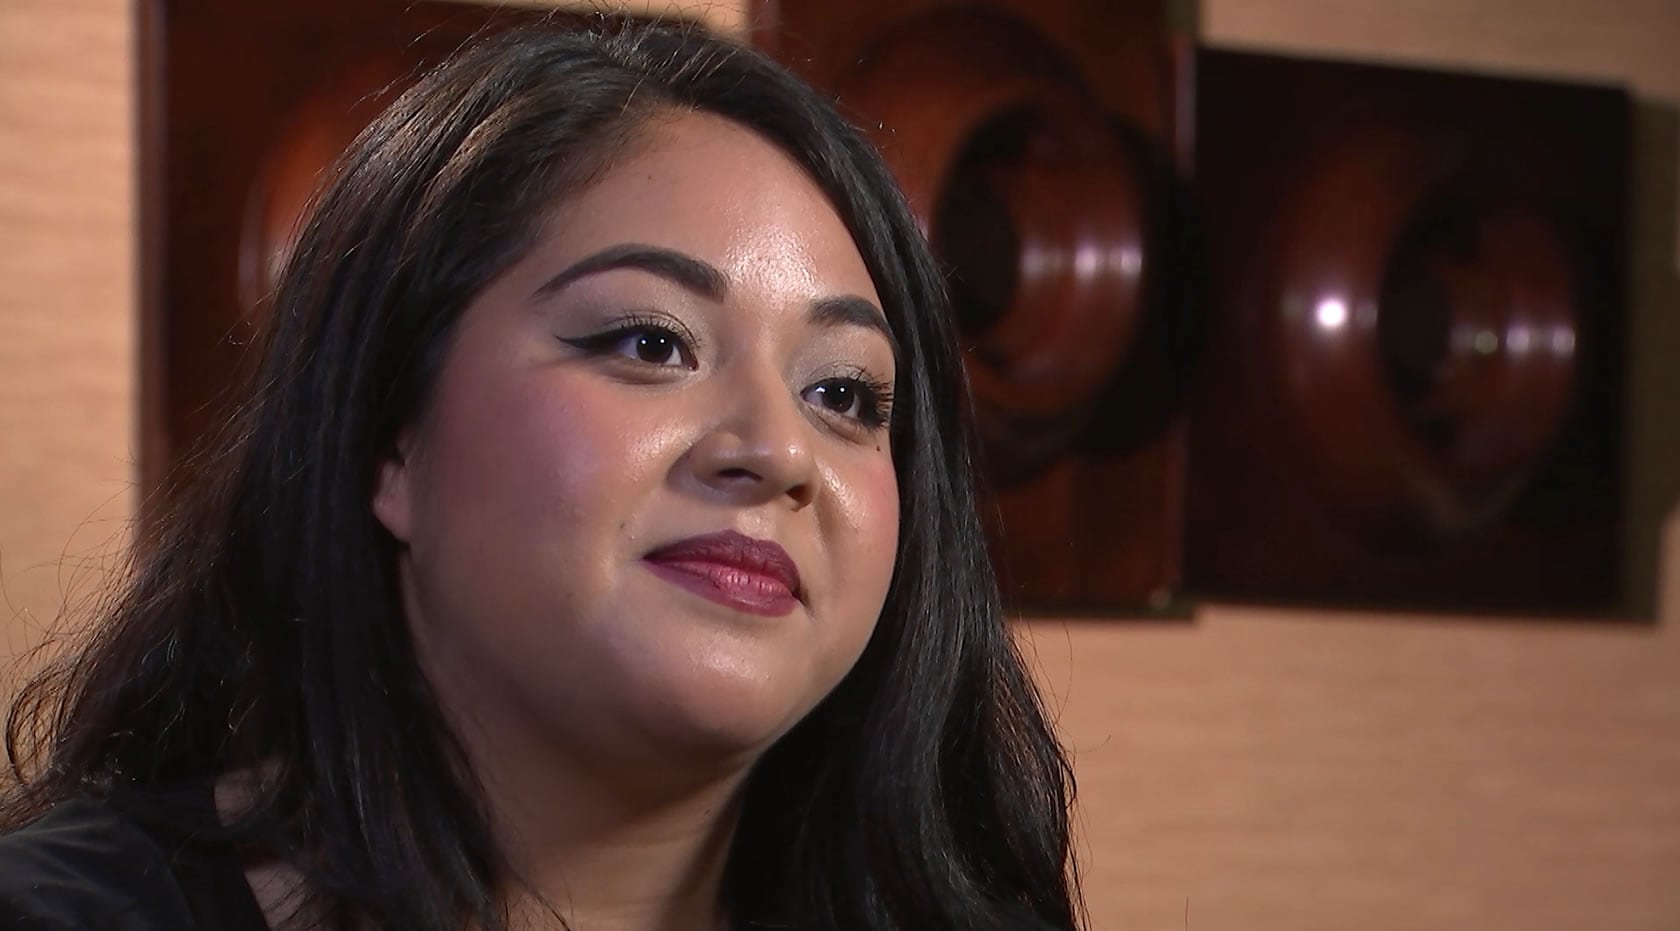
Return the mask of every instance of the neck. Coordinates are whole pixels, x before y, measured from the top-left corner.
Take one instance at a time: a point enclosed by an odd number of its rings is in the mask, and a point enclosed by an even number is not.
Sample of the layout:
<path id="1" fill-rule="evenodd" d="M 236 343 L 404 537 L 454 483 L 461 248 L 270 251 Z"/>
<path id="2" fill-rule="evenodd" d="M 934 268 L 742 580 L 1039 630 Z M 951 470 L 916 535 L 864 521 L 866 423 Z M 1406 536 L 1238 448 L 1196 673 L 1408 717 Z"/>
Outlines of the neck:
<path id="1" fill-rule="evenodd" d="M 726 927 L 721 894 L 724 870 L 738 820 L 751 754 L 708 754 L 645 734 L 614 741 L 625 734 L 584 722 L 575 731 L 482 683 L 472 688 L 450 688 L 458 679 L 440 670 L 434 674 L 441 700 L 481 788 L 492 831 L 510 874 L 503 889 L 516 931 L 709 931 Z"/>
<path id="2" fill-rule="evenodd" d="M 736 765 L 679 781 L 671 778 L 630 778 L 576 764 L 577 757 L 550 750 L 544 760 L 517 740 L 470 726 L 462 729 L 462 738 L 482 786 L 495 837 L 512 874 L 503 890 L 513 931 L 724 931 L 728 926 L 721 895 L 723 876 L 738 819 L 747 768 Z M 290 863 L 267 861 L 250 865 L 246 877 L 272 929 L 291 927 L 311 915 L 304 876 Z M 246 809 L 257 797 L 261 769 L 226 773 L 216 787 L 216 805 L 224 822 Z"/>
<path id="3" fill-rule="evenodd" d="M 497 767 L 492 771 L 479 771 L 494 820 L 494 829 L 516 878 L 508 892 L 517 931 L 568 928 L 584 931 L 693 931 L 727 927 L 720 905 L 723 875 L 738 818 L 742 777 L 738 774 L 697 785 L 657 786 L 610 778 L 574 767 Z"/>
<path id="4" fill-rule="evenodd" d="M 552 769 L 540 779 L 521 779 L 502 767 L 481 773 L 496 833 L 515 875 L 507 890 L 511 931 L 708 931 L 729 926 L 721 908 L 722 877 L 738 817 L 743 777 L 719 779 L 650 805 L 646 787 L 584 778 L 560 778 Z M 310 917 L 303 877 L 291 864 L 267 860 L 247 868 L 247 880 L 271 928 L 294 927 L 299 916 Z M 261 776 L 254 770 L 226 774 L 216 786 L 216 806 L 226 822 L 253 802 Z"/>

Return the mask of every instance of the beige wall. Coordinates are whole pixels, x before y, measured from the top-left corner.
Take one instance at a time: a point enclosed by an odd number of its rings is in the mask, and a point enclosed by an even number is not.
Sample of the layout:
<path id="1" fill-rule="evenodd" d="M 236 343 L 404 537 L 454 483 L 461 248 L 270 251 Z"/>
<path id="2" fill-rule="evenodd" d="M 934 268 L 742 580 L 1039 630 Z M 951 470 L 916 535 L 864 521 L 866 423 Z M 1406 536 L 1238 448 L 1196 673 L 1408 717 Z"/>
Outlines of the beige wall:
<path id="1" fill-rule="evenodd" d="M 131 23 L 126 0 L 0 0 L 0 587 L 0 657 L 34 642 L 40 625 L 52 621 L 66 588 L 96 586 L 98 571 L 82 567 L 125 537 L 123 521 L 132 510 L 135 419 L 134 169 Z"/>
<path id="2" fill-rule="evenodd" d="M 1391 618 L 1208 607 L 1186 625 L 1037 622 L 1028 631 L 1080 771 L 1087 884 L 1095 928 L 1171 931 L 1192 930 L 1275 931 L 1420 929 L 1654 931 L 1680 930 L 1680 525 L 1658 521 L 1674 437 L 1644 430 L 1635 477 L 1651 535 L 1668 528 L 1655 625 L 1547 624 L 1467 618 Z M 129 0 L 0 0 L 0 512 L 0 574 L 12 607 L 50 618 L 59 602 L 62 551 L 93 552 L 129 512 L 134 409 L 132 59 Z M 1629 83 L 1654 106 L 1643 125 L 1639 303 L 1654 328 L 1676 311 L 1674 112 L 1680 109 L 1680 5 L 1670 0 L 1205 0 L 1202 29 L 1215 43 Z M 1653 365 L 1641 365 L 1637 419 L 1655 424 L 1680 393 Z M 0 656 L 35 639 L 29 621 L 0 624 Z M 1646 342 L 1646 356 L 1675 343 Z"/>

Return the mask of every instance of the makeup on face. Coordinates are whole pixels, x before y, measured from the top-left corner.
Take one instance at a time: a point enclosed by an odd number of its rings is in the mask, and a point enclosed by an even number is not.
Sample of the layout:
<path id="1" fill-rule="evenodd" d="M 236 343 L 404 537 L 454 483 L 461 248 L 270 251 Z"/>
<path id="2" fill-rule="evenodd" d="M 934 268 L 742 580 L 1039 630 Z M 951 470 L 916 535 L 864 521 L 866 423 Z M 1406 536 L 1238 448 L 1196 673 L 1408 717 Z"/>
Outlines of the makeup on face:
<path id="1" fill-rule="evenodd" d="M 763 138 L 721 118 L 691 114 L 660 122 L 634 154 L 558 206 L 531 250 L 475 298 L 458 323 L 429 408 L 410 434 L 407 457 L 386 465 L 375 510 L 402 544 L 403 597 L 418 648 L 445 701 L 468 704 L 505 739 L 542 740 L 645 766 L 684 746 L 748 761 L 807 714 L 849 671 L 872 634 L 886 596 L 897 548 L 898 490 L 889 438 L 898 352 L 871 278 L 846 226 L 800 167 Z"/>

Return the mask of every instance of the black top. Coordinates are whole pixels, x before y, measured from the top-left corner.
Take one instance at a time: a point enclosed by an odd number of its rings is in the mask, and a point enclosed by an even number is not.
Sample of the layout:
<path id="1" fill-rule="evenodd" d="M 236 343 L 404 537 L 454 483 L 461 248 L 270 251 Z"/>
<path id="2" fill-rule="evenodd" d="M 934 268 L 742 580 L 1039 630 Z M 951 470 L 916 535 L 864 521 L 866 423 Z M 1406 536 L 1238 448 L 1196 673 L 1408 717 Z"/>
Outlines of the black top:
<path id="1" fill-rule="evenodd" d="M 266 922 L 249 887 L 239 858 L 226 847 L 197 846 L 167 839 L 105 801 L 75 800 L 58 804 L 39 820 L 13 833 L 0 836 L 0 931 L 268 931 Z"/>

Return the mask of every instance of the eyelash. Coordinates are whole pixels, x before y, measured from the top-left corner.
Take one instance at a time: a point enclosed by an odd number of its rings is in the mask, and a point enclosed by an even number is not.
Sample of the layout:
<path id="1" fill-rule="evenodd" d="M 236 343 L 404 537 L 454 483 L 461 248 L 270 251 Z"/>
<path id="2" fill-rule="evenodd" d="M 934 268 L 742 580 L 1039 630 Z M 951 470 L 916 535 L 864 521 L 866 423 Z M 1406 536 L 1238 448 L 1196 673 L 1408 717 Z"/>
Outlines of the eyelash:
<path id="1" fill-rule="evenodd" d="M 681 359 L 683 367 L 693 371 L 698 365 L 693 349 L 700 344 L 692 333 L 675 321 L 650 317 L 627 317 L 606 331 L 575 338 L 562 338 L 562 342 L 595 356 L 617 355 L 638 363 L 658 367 L 667 367 L 662 363 L 649 361 L 617 351 L 632 337 L 638 335 L 645 339 L 652 337 L 666 341 Z"/>
<path id="2" fill-rule="evenodd" d="M 825 413 L 868 432 L 874 432 L 890 426 L 893 395 L 892 385 L 859 369 L 851 369 L 843 374 L 822 379 L 803 390 L 800 396 Z M 700 342 L 677 321 L 650 317 L 630 317 L 599 333 L 573 338 L 560 338 L 563 342 L 592 356 L 621 358 L 636 364 L 665 369 L 670 364 L 642 359 L 633 349 L 631 353 L 621 352 L 631 338 L 662 340 L 678 355 L 683 368 L 692 371 L 699 366 L 693 350 Z M 815 392 L 825 393 L 837 389 L 855 392 L 850 406 L 856 408 L 856 414 L 834 409 L 808 396 Z"/>
<path id="3" fill-rule="evenodd" d="M 893 389 L 891 384 L 872 377 L 860 370 L 853 370 L 845 375 L 827 378 L 815 383 L 802 392 L 802 398 L 816 391 L 840 388 L 855 392 L 855 399 L 851 404 L 857 408 L 856 415 L 833 410 L 816 401 L 811 401 L 814 405 L 870 432 L 878 431 L 891 425 Z"/>

